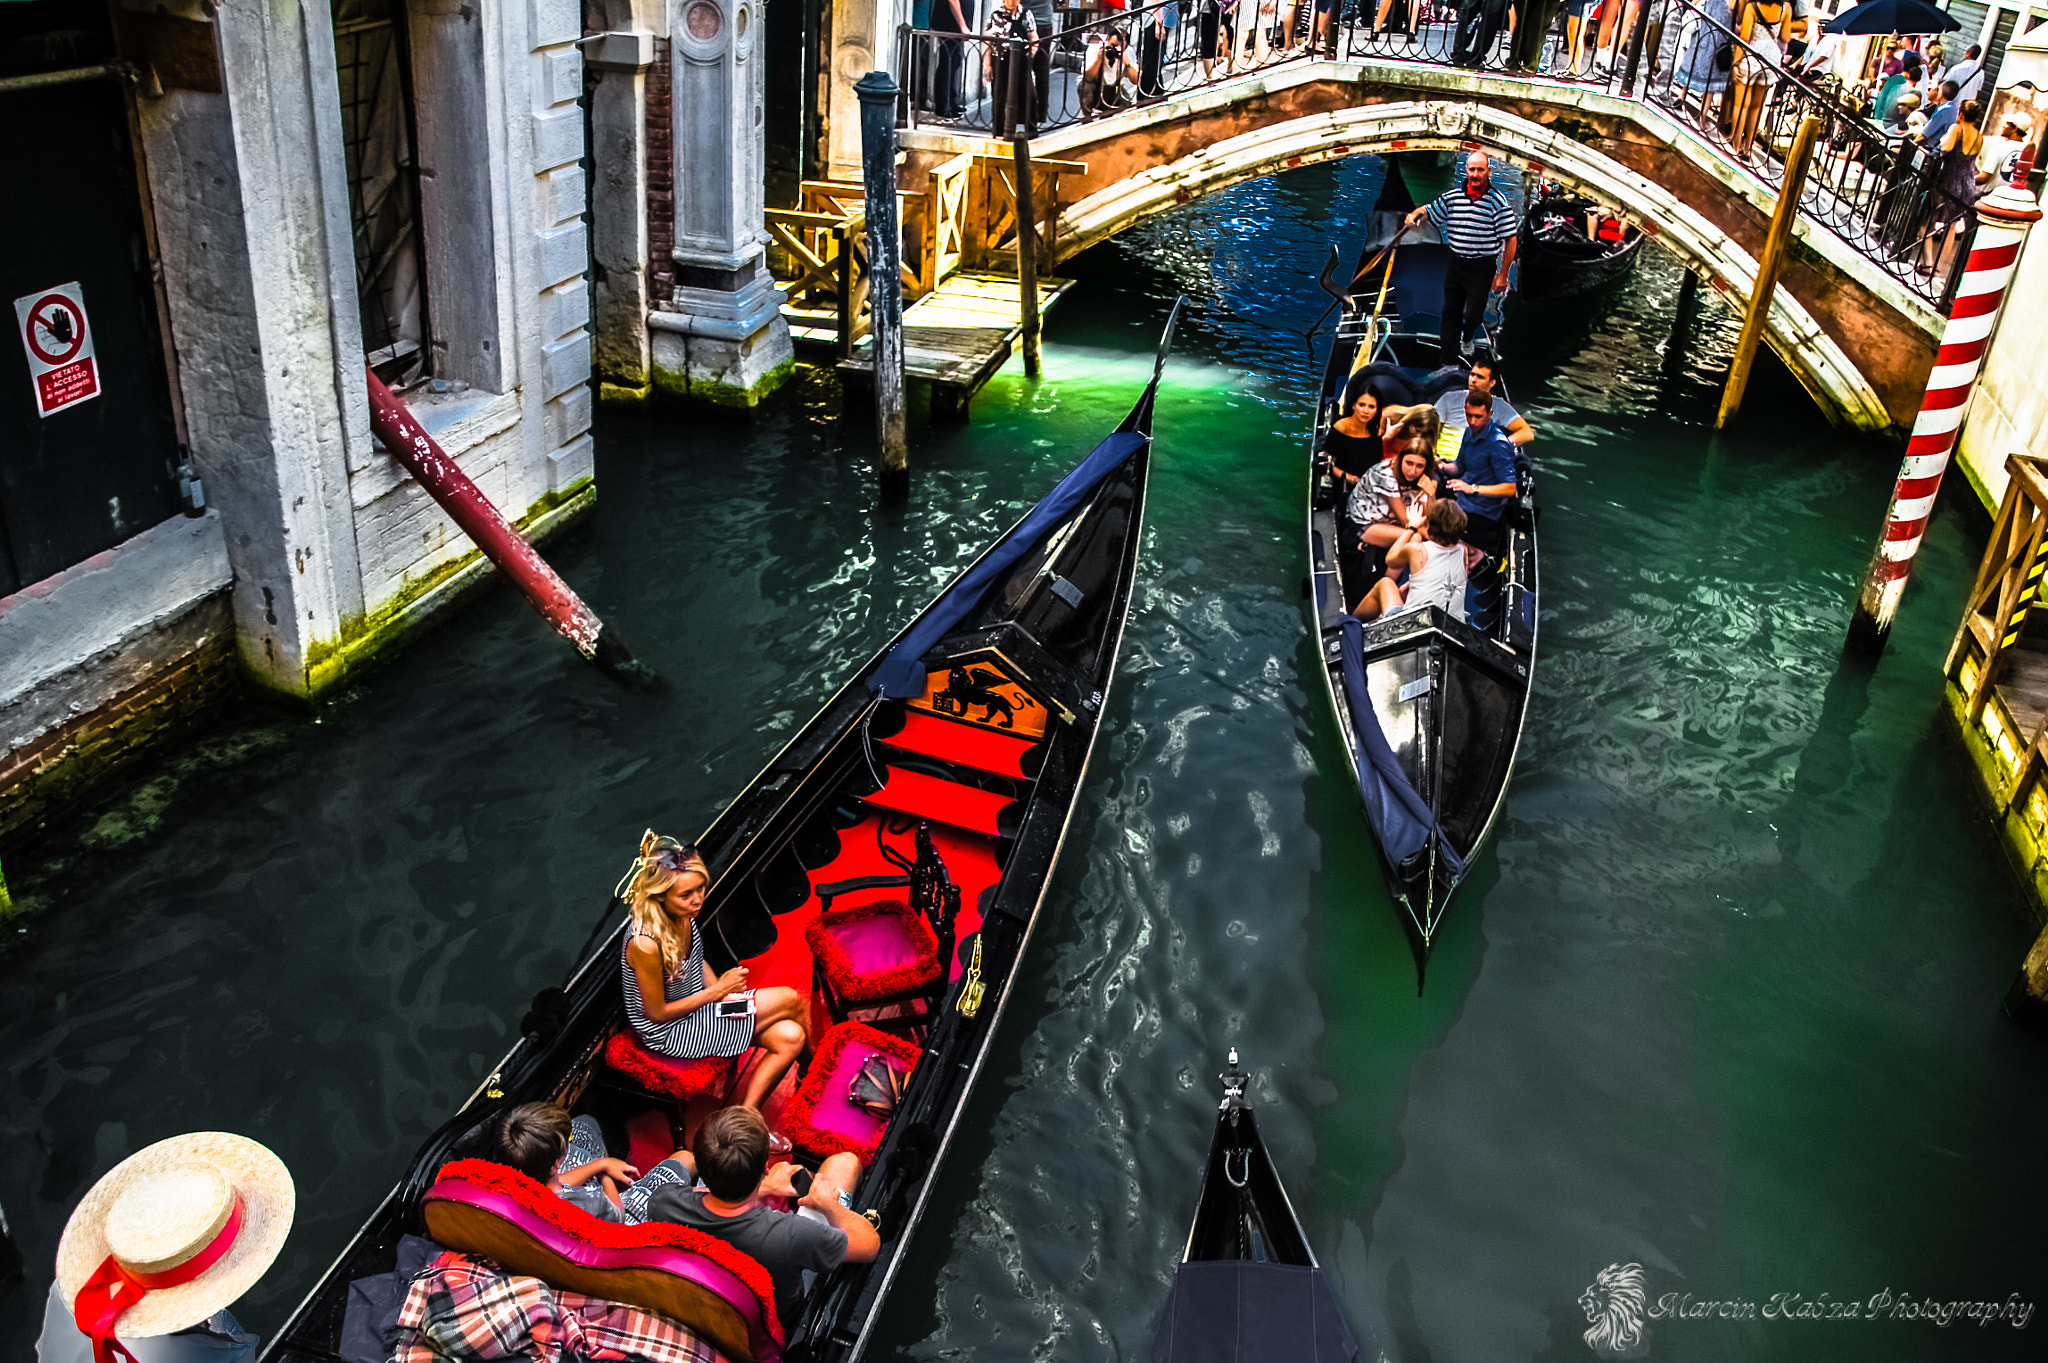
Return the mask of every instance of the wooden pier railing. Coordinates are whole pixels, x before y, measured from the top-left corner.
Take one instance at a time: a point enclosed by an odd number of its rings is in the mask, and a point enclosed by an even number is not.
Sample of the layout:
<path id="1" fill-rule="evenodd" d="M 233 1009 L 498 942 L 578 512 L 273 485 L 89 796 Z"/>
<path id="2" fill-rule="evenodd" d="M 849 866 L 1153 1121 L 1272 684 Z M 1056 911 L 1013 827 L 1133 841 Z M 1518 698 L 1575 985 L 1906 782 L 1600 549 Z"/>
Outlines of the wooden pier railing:
<path id="1" fill-rule="evenodd" d="M 2010 480 L 1945 664 L 1949 702 L 2012 847 L 2030 877 L 2048 882 L 2048 784 L 2041 779 L 2048 770 L 2048 612 L 2042 609 L 2043 571 L 2048 565 L 2048 455 L 2014 454 L 2006 461 Z"/>
<path id="2" fill-rule="evenodd" d="M 843 360 L 869 332 L 867 244 L 863 189 L 857 181 L 802 181 L 796 206 L 766 210 L 765 225 L 770 237 L 769 262 L 772 275 L 789 296 L 784 313 L 797 342 L 830 343 Z M 1009 151 L 1001 154 L 964 153 L 927 171 L 923 187 L 899 190 L 904 298 L 908 306 L 936 292 L 948 279 L 961 272 L 1013 272 L 1016 232 L 1014 169 Z M 1038 158 L 1031 163 L 1039 261 L 1055 261 L 1060 241 L 1060 175 L 1086 172 L 1084 163 Z"/>

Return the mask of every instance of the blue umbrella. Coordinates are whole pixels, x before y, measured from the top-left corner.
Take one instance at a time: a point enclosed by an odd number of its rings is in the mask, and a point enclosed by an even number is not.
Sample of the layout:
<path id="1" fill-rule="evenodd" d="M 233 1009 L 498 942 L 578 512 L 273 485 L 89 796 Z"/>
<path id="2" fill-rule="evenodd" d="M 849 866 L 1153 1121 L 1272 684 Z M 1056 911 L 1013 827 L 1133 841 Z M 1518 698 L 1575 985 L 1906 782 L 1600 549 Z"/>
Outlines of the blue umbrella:
<path id="1" fill-rule="evenodd" d="M 1958 30 L 1963 26 L 1950 15 L 1924 0 L 1866 0 L 1827 21 L 1821 28 L 1824 33 L 1856 35 L 1910 35 L 1942 33 Z"/>

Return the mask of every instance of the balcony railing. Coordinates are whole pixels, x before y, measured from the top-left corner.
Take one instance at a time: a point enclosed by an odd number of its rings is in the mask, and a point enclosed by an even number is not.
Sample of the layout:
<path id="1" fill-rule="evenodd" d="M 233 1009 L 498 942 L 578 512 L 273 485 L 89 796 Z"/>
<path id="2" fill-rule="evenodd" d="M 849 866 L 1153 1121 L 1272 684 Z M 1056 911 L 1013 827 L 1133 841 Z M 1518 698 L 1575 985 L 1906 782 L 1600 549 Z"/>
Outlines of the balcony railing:
<path id="1" fill-rule="evenodd" d="M 1344 59 L 1459 67 L 1587 88 L 1657 106 L 1772 190 L 1782 184 L 1793 133 L 1808 113 L 1822 120 L 1818 149 L 1801 194 L 1801 211 L 1928 303 L 1946 312 L 1974 231 L 1975 210 L 1937 181 L 1940 152 L 1876 124 L 1830 79 L 1790 70 L 1769 40 L 1742 41 L 1720 7 L 1703 8 L 1687 0 L 1606 0 L 1615 15 L 1607 30 L 1569 18 L 1559 0 L 1522 0 L 1536 18 L 1521 32 L 1492 22 L 1509 7 L 1408 0 L 1338 0 L 1333 32 L 1310 33 L 1317 16 L 1310 3 L 1199 0 L 1172 4 L 1154 0 L 1025 42 L 1018 39 L 905 28 L 899 31 L 899 69 L 906 73 L 900 123 L 1005 138 L 1021 123 L 1031 137 L 1140 105 L 1163 102 L 1236 75 L 1335 50 Z"/>

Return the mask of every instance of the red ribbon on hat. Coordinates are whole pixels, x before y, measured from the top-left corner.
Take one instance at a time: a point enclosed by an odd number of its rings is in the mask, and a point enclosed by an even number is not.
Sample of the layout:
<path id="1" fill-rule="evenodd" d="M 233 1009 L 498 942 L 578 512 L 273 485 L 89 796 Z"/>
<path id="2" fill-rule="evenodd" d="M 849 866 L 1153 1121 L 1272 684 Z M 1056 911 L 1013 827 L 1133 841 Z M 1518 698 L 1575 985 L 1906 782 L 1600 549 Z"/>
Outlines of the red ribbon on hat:
<path id="1" fill-rule="evenodd" d="M 227 1222 L 213 1240 L 187 1261 L 163 1272 L 143 1273 L 125 1268 L 110 1254 L 80 1289 L 74 1303 L 74 1319 L 79 1329 L 93 1341 L 95 1363 L 113 1363 L 117 1355 L 131 1363 L 140 1362 L 113 1334 L 116 1321 L 130 1307 L 141 1301 L 150 1291 L 169 1288 L 192 1281 L 220 1260 L 232 1247 L 244 1222 L 244 1209 L 240 1193 L 236 1193 Z"/>

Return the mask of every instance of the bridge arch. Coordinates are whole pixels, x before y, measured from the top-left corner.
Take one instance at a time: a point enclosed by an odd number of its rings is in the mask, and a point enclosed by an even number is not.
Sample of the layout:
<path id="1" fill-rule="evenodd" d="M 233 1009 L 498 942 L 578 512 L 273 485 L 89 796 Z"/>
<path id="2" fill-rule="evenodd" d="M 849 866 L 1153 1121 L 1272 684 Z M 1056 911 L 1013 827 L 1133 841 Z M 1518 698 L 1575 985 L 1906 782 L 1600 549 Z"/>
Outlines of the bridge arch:
<path id="1" fill-rule="evenodd" d="M 1755 283 L 1758 262 L 1719 227 L 1659 185 L 1609 157 L 1546 126 L 1501 109 L 1467 101 L 1416 100 L 1368 104 L 1309 114 L 1230 137 L 1130 176 L 1065 206 L 1061 216 L 1058 254 L 1062 259 L 1117 234 L 1139 221 L 1221 189 L 1292 167 L 1356 155 L 1452 149 L 1470 141 L 1500 152 L 1516 163 L 1539 163 L 1545 175 L 1624 210 L 1662 247 L 1739 305 L 1746 304 Z M 1880 395 L 1847 354 L 1787 289 L 1775 290 L 1765 339 L 1831 421 L 1866 431 L 1883 433 L 1894 421 Z"/>

